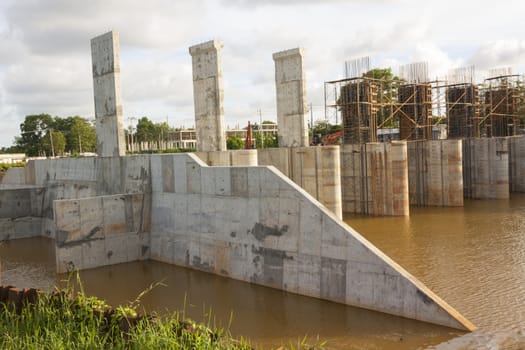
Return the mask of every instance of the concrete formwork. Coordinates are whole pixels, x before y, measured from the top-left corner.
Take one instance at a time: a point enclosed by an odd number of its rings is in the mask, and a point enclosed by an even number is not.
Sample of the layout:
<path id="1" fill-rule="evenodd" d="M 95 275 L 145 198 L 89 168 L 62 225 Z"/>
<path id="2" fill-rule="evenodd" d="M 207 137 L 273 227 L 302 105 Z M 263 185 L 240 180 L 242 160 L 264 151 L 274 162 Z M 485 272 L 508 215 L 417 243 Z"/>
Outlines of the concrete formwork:
<path id="1" fill-rule="evenodd" d="M 303 147 L 309 145 L 308 138 L 308 126 L 305 114 L 307 110 L 306 101 L 306 95 L 305 78 L 303 68 L 303 50 L 298 48 L 288 50 L 279 52 L 273 54 L 273 59 L 275 63 L 276 96 L 277 104 L 278 132 L 278 139 L 279 147 Z"/>
<path id="2" fill-rule="evenodd" d="M 282 148 L 258 149 L 258 155 L 259 165 L 271 165 L 275 167 L 333 212 L 337 217 L 342 218 L 342 214 L 340 168 L 340 154 L 339 146 L 325 146 L 323 147 L 304 147 Z"/>
<path id="3" fill-rule="evenodd" d="M 115 32 L 110 32 L 91 39 L 92 66 L 97 141 L 97 152 L 99 156 L 106 157 L 121 156 L 125 155 L 126 147 L 123 126 L 120 74 L 119 49 L 119 35 Z"/>
<path id="4" fill-rule="evenodd" d="M 213 40 L 190 47 L 189 52 L 192 57 L 194 102 L 195 114 L 197 151 L 226 151 L 226 138 L 224 130 L 223 89 L 220 49 L 224 46 L 221 42 Z"/>
<path id="5" fill-rule="evenodd" d="M 485 199 L 505 199 L 510 197 L 509 184 L 509 164 L 508 139 L 503 136 L 498 138 L 490 138 L 468 139 L 463 140 L 463 172 L 464 194 L 464 198 Z"/>
<path id="6" fill-rule="evenodd" d="M 510 192 L 525 192 L 525 137 L 521 136 L 508 137 L 509 146 L 508 144 L 509 156 L 509 174 Z"/>
<path id="7" fill-rule="evenodd" d="M 407 143 L 408 151 L 409 193 L 411 205 L 426 206 L 463 206 L 463 186 L 462 163 L 462 144 L 461 140 L 438 140 L 434 141 L 412 141 Z"/>
<path id="8" fill-rule="evenodd" d="M 315 297 L 470 331 L 475 327 L 413 277 L 338 218 L 292 181 L 272 167 L 209 167 L 192 154 L 156 155 L 151 157 L 152 179 L 152 206 L 151 259 L 183 266 L 304 295 Z M 176 174 L 173 187 L 166 188 L 165 184 L 172 181 L 172 174 Z M 174 171 L 165 171 L 170 166 Z"/>
<path id="9" fill-rule="evenodd" d="M 407 160 L 407 147 L 406 142 L 392 142 L 390 143 L 370 143 L 358 145 L 343 145 L 341 156 L 341 169 L 342 205 L 344 213 L 357 213 L 371 215 L 381 215 L 398 216 L 409 215 L 408 169 Z"/>

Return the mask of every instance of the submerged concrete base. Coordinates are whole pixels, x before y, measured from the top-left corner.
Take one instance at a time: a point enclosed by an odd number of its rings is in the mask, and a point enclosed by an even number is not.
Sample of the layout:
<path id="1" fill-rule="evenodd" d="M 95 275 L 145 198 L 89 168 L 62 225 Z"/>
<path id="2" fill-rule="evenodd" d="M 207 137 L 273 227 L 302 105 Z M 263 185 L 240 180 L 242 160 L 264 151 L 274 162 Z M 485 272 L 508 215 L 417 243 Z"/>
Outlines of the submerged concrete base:
<path id="1" fill-rule="evenodd" d="M 420 206 L 463 206 L 463 188 L 462 165 L 462 144 L 461 140 L 437 140 L 433 141 L 412 141 L 407 143 L 408 149 L 409 188 L 410 204 Z"/>
<path id="2" fill-rule="evenodd" d="M 510 197 L 509 180 L 509 163 L 508 138 L 504 137 L 499 137 L 495 138 L 489 138 L 469 139 L 463 140 L 463 172 L 464 194 L 464 198 L 483 199 L 506 199 Z"/>
<path id="3" fill-rule="evenodd" d="M 406 142 L 392 142 L 390 143 L 370 143 L 359 145 L 346 144 L 342 146 L 341 159 L 341 177 L 343 212 L 370 215 L 403 216 L 409 215 L 408 169 L 407 164 L 407 147 Z"/>

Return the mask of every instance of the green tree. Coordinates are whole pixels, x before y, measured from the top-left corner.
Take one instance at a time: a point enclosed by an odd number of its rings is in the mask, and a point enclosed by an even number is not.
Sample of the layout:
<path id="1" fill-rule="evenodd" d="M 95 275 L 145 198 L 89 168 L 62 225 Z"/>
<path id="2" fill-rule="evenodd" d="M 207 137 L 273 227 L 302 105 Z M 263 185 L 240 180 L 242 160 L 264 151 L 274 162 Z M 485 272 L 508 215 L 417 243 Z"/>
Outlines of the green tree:
<path id="1" fill-rule="evenodd" d="M 154 140 L 156 135 L 156 130 L 155 125 L 151 120 L 146 117 L 142 117 L 138 122 L 137 124 L 136 131 L 136 138 L 138 142 L 150 141 L 148 142 L 150 142 Z"/>
<path id="2" fill-rule="evenodd" d="M 377 125 L 380 126 L 389 128 L 398 127 L 398 122 L 394 116 L 394 106 L 397 101 L 397 88 L 401 85 L 402 81 L 401 79 L 393 74 L 391 68 L 385 68 L 383 69 L 377 68 L 368 71 L 362 76 L 382 81 L 379 84 L 380 88 L 379 95 L 380 103 L 384 105 L 380 107 L 377 113 Z"/>
<path id="3" fill-rule="evenodd" d="M 256 148 L 269 148 L 278 147 L 278 139 L 277 134 L 270 133 L 266 133 L 261 135 L 261 133 L 256 133 L 254 139 L 255 137 L 255 142 Z"/>
<path id="4" fill-rule="evenodd" d="M 234 136 L 230 136 L 232 137 L 228 137 L 226 141 L 227 147 L 227 149 L 240 149 L 244 148 L 244 142 L 241 138 Z"/>
<path id="5" fill-rule="evenodd" d="M 54 154 L 56 156 L 63 155 L 65 150 L 66 144 L 66 139 L 63 133 L 57 130 L 49 129 L 45 136 L 41 139 L 41 143 L 42 149 L 45 155 L 50 156 Z"/>
<path id="6" fill-rule="evenodd" d="M 42 155 L 44 151 L 42 143 L 42 139 L 49 129 L 53 124 L 53 118 L 48 114 L 39 114 L 37 115 L 27 115 L 23 123 L 20 124 L 21 136 L 15 140 L 17 146 L 29 156 L 35 156 Z"/>
<path id="7" fill-rule="evenodd" d="M 67 143 L 66 150 L 72 153 L 89 152 L 96 152 L 96 131 L 94 126 L 87 120 L 78 116 L 74 116 L 72 124 L 67 135 Z"/>

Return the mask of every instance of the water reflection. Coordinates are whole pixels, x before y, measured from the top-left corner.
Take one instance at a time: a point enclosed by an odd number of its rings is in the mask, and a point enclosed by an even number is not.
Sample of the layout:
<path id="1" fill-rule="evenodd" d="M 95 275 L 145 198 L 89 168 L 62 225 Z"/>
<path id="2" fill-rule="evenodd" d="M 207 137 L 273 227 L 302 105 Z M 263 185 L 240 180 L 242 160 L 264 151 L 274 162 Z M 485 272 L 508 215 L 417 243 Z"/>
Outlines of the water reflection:
<path id="1" fill-rule="evenodd" d="M 226 328 L 232 316 L 231 331 L 234 335 L 249 337 L 257 347 L 269 348 L 293 342 L 307 334 L 311 336 L 311 342 L 318 334 L 321 339 L 329 341 L 328 349 L 415 349 L 421 346 L 436 344 L 460 334 L 454 330 L 333 303 L 295 295 L 276 290 L 186 269 L 158 262 L 148 261 L 123 264 L 84 271 L 80 274 L 86 293 L 96 295 L 115 305 L 132 301 L 152 283 L 162 282 L 164 286 L 158 286 L 142 298 L 142 306 L 147 310 L 170 314 L 175 311 L 184 311 L 186 316 L 198 320 L 209 321 L 208 316 L 211 310 L 211 323 Z M 67 275 L 55 276 L 54 271 L 54 256 L 53 241 L 41 238 L 15 241 L 0 245 L 0 254 L 2 266 L 2 282 L 23 286 L 36 285 L 40 288 L 49 289 L 58 283 L 65 286 Z"/>
<path id="2" fill-rule="evenodd" d="M 466 201 L 464 208 L 411 208 L 411 216 L 389 218 L 347 217 L 347 222 L 479 327 L 493 331 L 523 328 L 525 321 L 525 195 L 513 195 L 512 200 Z M 81 273 L 86 292 L 103 298 L 115 305 L 133 300 L 152 283 L 162 281 L 166 286 L 156 288 L 142 300 L 146 309 L 161 312 L 185 311 L 188 317 L 200 320 L 211 310 L 217 325 L 226 327 L 233 312 L 232 333 L 247 336 L 267 348 L 307 334 L 329 340 L 330 348 L 409 349 L 440 342 L 458 334 L 450 330 L 390 316 L 290 294 L 275 290 L 155 262 L 138 262 L 90 270 Z M 53 241 L 41 238 L 0 243 L 1 283 L 25 287 L 51 288 L 67 276 L 55 276 Z"/>

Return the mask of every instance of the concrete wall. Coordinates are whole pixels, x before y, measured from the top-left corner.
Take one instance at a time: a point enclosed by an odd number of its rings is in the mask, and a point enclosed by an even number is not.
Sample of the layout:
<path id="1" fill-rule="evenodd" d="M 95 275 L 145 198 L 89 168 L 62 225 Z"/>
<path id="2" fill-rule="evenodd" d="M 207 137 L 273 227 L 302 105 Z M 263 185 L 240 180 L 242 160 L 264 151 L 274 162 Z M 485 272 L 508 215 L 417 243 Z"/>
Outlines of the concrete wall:
<path id="1" fill-rule="evenodd" d="M 120 195 L 102 196 L 69 200 L 55 200 L 53 203 L 55 215 L 56 235 L 56 256 L 57 272 L 63 273 L 72 271 L 76 269 L 80 270 L 149 258 L 149 230 L 150 226 L 149 217 L 149 194 L 118 194 Z"/>
<path id="2" fill-rule="evenodd" d="M 45 190 L 41 187 L 26 187 L 24 188 L 0 189 L 0 241 L 40 236 L 41 233 L 42 221 L 42 208 L 43 198 Z"/>
<path id="3" fill-rule="evenodd" d="M 205 163 L 210 166 L 254 166 L 258 165 L 258 157 L 257 150 L 251 149 L 247 150 L 241 149 L 243 150 L 216 151 L 206 152 L 195 152 L 196 155 Z"/>
<path id="4" fill-rule="evenodd" d="M 55 238 L 55 226 L 53 200 L 74 199 L 115 194 L 138 193 L 151 193 L 151 178 L 149 160 L 149 156 L 145 155 L 138 156 L 113 157 L 60 158 L 56 159 L 29 161 L 24 169 L 27 183 L 44 188 L 42 206 L 42 231 L 40 235 Z"/>
<path id="5" fill-rule="evenodd" d="M 508 144 L 509 156 L 509 183 L 511 192 L 525 192 L 525 137 L 521 136 L 514 136 L 508 138 L 509 146 Z"/>
<path id="6" fill-rule="evenodd" d="M 509 162 L 508 139 L 504 137 L 499 137 L 495 138 L 490 138 L 468 139 L 463 140 L 463 172 L 464 194 L 464 198 L 485 199 L 505 199 L 510 197 L 509 182 Z"/>
<path id="7" fill-rule="evenodd" d="M 155 155 L 151 157 L 152 181 L 151 259 L 184 266 L 287 291 L 462 329 L 474 329 L 471 324 L 419 282 L 338 218 L 297 185 L 272 167 L 208 167 L 193 154 Z"/>
<path id="8" fill-rule="evenodd" d="M 412 141 L 407 143 L 408 151 L 409 193 L 411 205 L 424 206 L 463 206 L 463 186 L 462 163 L 462 144 L 461 140 L 438 140 L 434 141 Z"/>
<path id="9" fill-rule="evenodd" d="M 344 213 L 357 213 L 371 215 L 379 215 L 398 216 L 409 215 L 408 169 L 407 158 L 407 147 L 406 142 L 392 142 L 390 143 L 370 143 L 359 145 L 343 145 L 341 153 L 341 169 L 342 205 Z"/>
<path id="10" fill-rule="evenodd" d="M 190 47 L 189 51 L 192 57 L 194 102 L 195 114 L 197 146 L 197 151 L 222 151 L 226 150 L 226 138 L 224 130 L 223 87 L 220 50 L 224 45 L 220 42 L 214 40 Z"/>
<path id="11" fill-rule="evenodd" d="M 308 128 L 307 119 L 305 115 L 307 111 L 306 98 L 305 77 L 303 69 L 303 51 L 299 48 L 274 53 L 273 58 L 275 65 L 276 97 L 277 102 L 278 142 L 280 147 L 289 147 L 308 146 Z"/>
<path id="12" fill-rule="evenodd" d="M 123 126 L 121 90 L 120 77 L 119 42 L 119 35 L 115 32 L 110 32 L 91 39 L 92 66 L 96 125 L 97 141 L 97 151 L 98 155 L 104 157 L 121 156 L 125 155 L 125 140 Z"/>
<path id="13" fill-rule="evenodd" d="M 258 157 L 259 165 L 269 165 L 274 166 L 298 185 L 300 186 L 334 213 L 337 217 L 342 218 L 340 163 L 340 154 L 339 146 L 325 146 L 323 147 L 302 147 L 258 149 Z"/>

